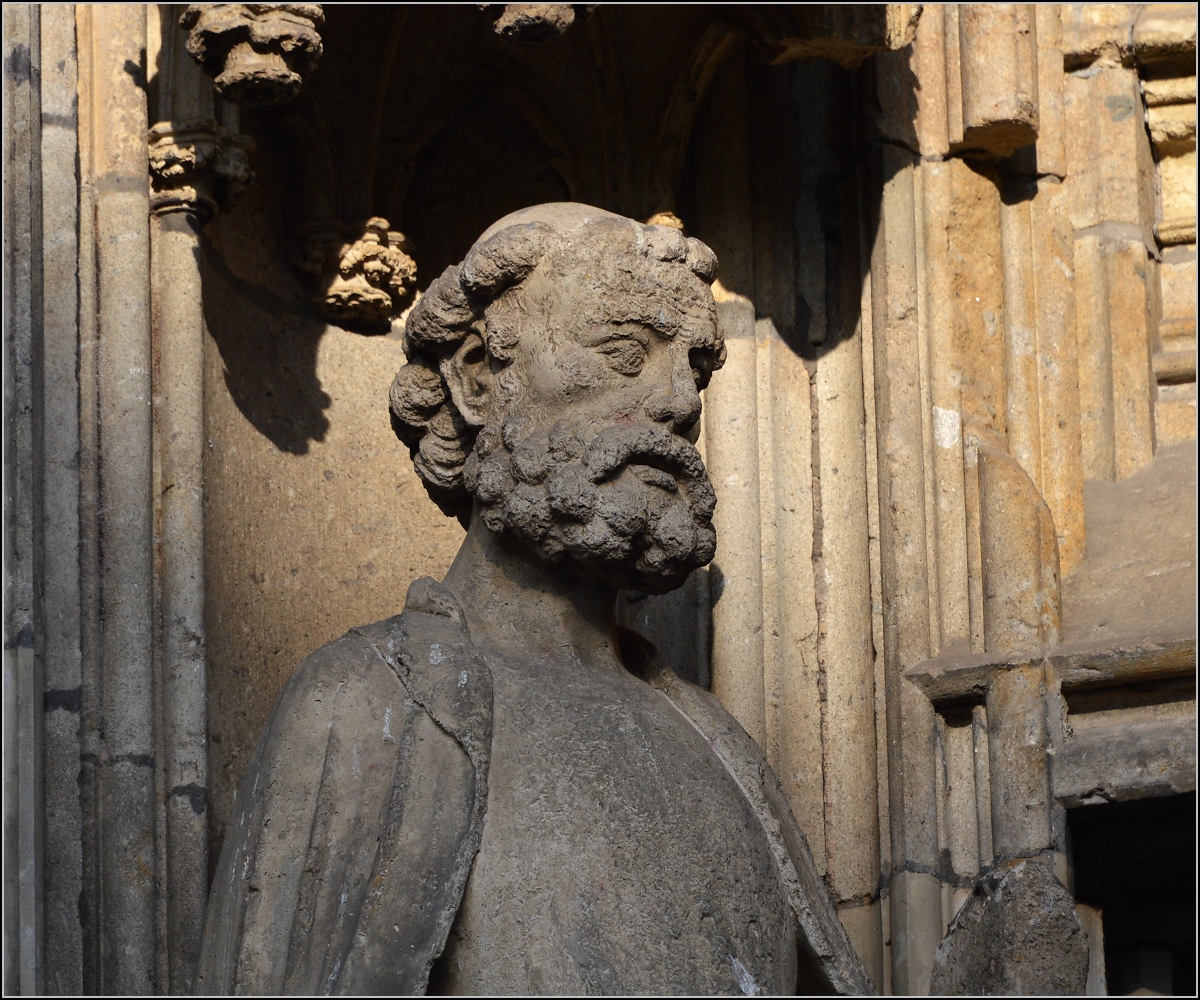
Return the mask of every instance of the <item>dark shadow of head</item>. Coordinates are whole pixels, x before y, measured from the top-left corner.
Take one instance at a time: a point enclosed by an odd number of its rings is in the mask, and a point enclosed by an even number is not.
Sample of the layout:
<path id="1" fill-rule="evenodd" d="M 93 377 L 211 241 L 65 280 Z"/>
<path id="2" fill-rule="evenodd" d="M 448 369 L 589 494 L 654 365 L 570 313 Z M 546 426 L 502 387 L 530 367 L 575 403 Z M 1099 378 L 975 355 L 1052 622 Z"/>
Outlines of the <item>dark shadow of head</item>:
<path id="1" fill-rule="evenodd" d="M 235 405 L 251 424 L 283 452 L 306 455 L 312 441 L 323 441 L 331 425 L 325 413 L 333 401 L 323 389 L 317 374 L 318 346 L 326 325 L 313 315 L 301 298 L 287 299 L 236 276 L 206 240 L 202 257 L 205 323 L 223 361 L 225 384 Z"/>

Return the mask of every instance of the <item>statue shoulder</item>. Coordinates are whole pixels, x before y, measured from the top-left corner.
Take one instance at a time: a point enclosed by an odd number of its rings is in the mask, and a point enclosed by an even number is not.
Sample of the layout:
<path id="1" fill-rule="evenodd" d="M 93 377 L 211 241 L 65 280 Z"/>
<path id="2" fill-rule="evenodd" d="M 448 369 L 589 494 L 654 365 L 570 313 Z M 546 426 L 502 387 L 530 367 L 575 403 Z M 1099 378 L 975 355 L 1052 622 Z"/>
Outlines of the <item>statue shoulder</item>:
<path id="1" fill-rule="evenodd" d="M 462 615 L 449 592 L 431 579 L 415 582 L 403 614 L 358 628 L 316 650 L 301 663 L 279 697 L 243 780 L 214 881 L 198 975 L 198 993 L 423 993 L 431 964 L 443 947 L 480 840 L 486 796 L 491 714 L 490 673 L 473 651 Z"/>

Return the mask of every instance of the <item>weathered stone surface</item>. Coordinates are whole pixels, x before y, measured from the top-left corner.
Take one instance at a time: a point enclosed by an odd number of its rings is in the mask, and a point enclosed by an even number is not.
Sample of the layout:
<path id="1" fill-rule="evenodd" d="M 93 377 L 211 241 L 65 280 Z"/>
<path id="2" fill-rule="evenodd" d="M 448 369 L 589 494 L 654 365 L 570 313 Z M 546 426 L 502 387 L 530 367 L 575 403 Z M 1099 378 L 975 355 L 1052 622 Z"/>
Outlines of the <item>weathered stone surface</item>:
<path id="1" fill-rule="evenodd" d="M 577 13 L 574 5 L 539 3 L 518 3 L 503 5 L 490 5 L 501 9 L 493 28 L 497 35 L 510 41 L 526 44 L 542 42 L 565 34 L 576 20 Z M 583 12 L 590 10 L 583 5 L 578 5 Z"/>
<path id="2" fill-rule="evenodd" d="M 1031 859 L 1006 872 L 997 872 L 982 879 L 953 922 L 935 954 L 930 993 L 940 995 L 1084 995 L 1089 967 L 1088 940 L 1076 913 L 1072 896 L 1055 877 L 1045 859 Z"/>
<path id="3" fill-rule="evenodd" d="M 1090 725 L 1057 749 L 1053 769 L 1054 796 L 1067 808 L 1185 793 L 1196 789 L 1196 718 L 1194 711 L 1175 718 L 1123 723 L 1115 719 L 1107 720 L 1108 724 Z"/>
<path id="4" fill-rule="evenodd" d="M 402 233 L 391 230 L 387 218 L 372 217 L 357 225 L 342 224 L 335 221 L 307 223 L 296 236 L 292 260 L 298 269 L 310 275 L 320 291 L 310 300 L 315 311 L 330 322 L 349 327 L 387 328 L 391 320 L 410 304 L 418 267 L 408 252 L 411 248 Z"/>
<path id="5" fill-rule="evenodd" d="M 254 175 L 249 162 L 249 154 L 254 148 L 253 139 L 221 129 L 211 117 L 187 121 L 158 123 L 149 130 L 149 155 L 152 184 L 151 209 L 158 213 L 181 210 L 198 212 L 204 221 L 212 217 L 221 206 L 227 207 L 238 199 L 253 181 Z"/>
<path id="6" fill-rule="evenodd" d="M 962 4 L 958 12 L 962 137 L 958 148 L 1001 159 L 1037 140 L 1039 127 L 1036 29 L 1033 4 Z"/>
<path id="7" fill-rule="evenodd" d="M 1069 3 L 1062 5 L 1063 35 L 1063 50 L 1068 70 L 1086 65 L 1103 56 L 1115 61 L 1127 59 L 1131 54 L 1133 26 L 1142 5 L 1117 3 Z"/>
<path id="8" fill-rule="evenodd" d="M 1161 302 L 1162 318 L 1159 329 L 1161 350 L 1180 350 L 1195 347 L 1197 294 L 1197 266 L 1196 253 L 1194 247 L 1182 246 L 1164 249 L 1159 272 L 1161 287 Z"/>
<path id="9" fill-rule="evenodd" d="M 1154 166 L 1142 113 L 1141 86 L 1135 69 L 1117 65 L 1101 64 L 1067 76 L 1065 86 L 1065 102 L 1067 122 L 1067 155 L 1072 195 L 1071 223 L 1078 232 L 1105 223 L 1124 223 L 1137 228 L 1138 235 L 1151 247 L 1153 239 L 1151 229 L 1155 216 L 1154 195 L 1155 183 Z"/>
<path id="10" fill-rule="evenodd" d="M 1087 530 L 1099 558 L 1070 583 L 1076 624 L 1129 635 L 1027 651 L 964 653 L 1033 629 L 997 605 L 1015 594 L 994 572 L 1029 555 L 1021 532 L 993 532 L 984 581 L 977 441 L 1014 454 L 1053 514 L 1064 573 L 1083 534 L 1079 427 L 1088 420 L 1089 472 L 1112 479 L 1125 444 L 1136 462 L 1194 436 L 1194 170 L 1186 107 L 1194 101 L 1188 30 L 1155 41 L 1157 5 L 1042 5 L 1035 10 L 1038 143 L 987 166 L 963 142 L 963 8 L 926 8 L 913 46 L 878 52 L 853 78 L 840 68 L 902 38 L 913 7 L 707 8 L 608 5 L 540 46 L 518 49 L 490 30 L 497 11 L 416 5 L 327 8 L 324 65 L 286 115 L 237 114 L 187 55 L 173 13 L 140 7 L 124 36 L 93 30 L 97 7 L 27 8 L 41 35 L 41 228 L 15 254 L 46 269 L 30 354 L 51 426 L 34 424 L 33 509 L 56 513 L 32 607 L 38 637 L 59 628 L 71 562 L 89 594 L 102 562 L 146 560 L 93 531 L 91 480 L 122 472 L 117 449 L 143 439 L 140 410 L 122 423 L 106 410 L 97 467 L 95 350 L 108 351 L 123 328 L 94 331 L 95 279 L 139 302 L 140 242 L 110 225 L 116 197 L 143 200 L 146 126 L 154 121 L 151 310 L 153 375 L 154 465 L 126 493 L 154 500 L 154 748 L 158 790 L 153 872 L 97 853 L 92 835 L 144 824 L 143 799 L 108 797 L 92 694 L 107 677 L 85 615 L 77 690 L 70 641 L 15 649 L 22 719 L 36 719 L 38 669 L 50 680 L 42 753 L 22 756 L 23 774 L 45 761 L 44 859 L 27 852 L 20 905 L 35 918 L 44 891 L 47 971 L 79 969 L 100 989 L 99 937 L 153 960 L 158 991 L 185 989 L 206 879 L 204 788 L 218 845 L 251 747 L 285 677 L 304 654 L 358 622 L 387 616 L 412 577 L 446 572 L 462 529 L 437 513 L 388 428 L 382 390 L 400 362 L 409 296 L 392 296 L 387 233 L 342 233 L 307 289 L 285 245 L 304 220 L 388 218 L 415 236 L 426 283 L 463 255 L 483 224 L 519 205 L 574 197 L 697 236 L 720 251 L 730 359 L 711 391 L 698 446 L 715 481 L 718 563 L 662 597 L 626 592 L 626 620 L 656 629 L 689 677 L 715 681 L 780 775 L 852 940 L 883 990 L 926 990 L 934 949 L 971 876 L 994 855 L 1044 842 L 1043 814 L 1034 838 L 1014 837 L 1010 800 L 1057 815 L 1033 786 L 1038 748 L 1022 748 L 1022 729 L 1053 739 L 1028 698 L 1034 651 L 1078 694 L 1128 717 L 1135 700 L 1184 693 L 1187 637 L 1161 631 L 1192 595 L 1187 486 L 1149 487 L 1136 474 L 1113 502 L 1141 515 L 1117 547 L 1104 517 Z M 212 211 L 192 177 L 215 179 L 207 136 L 187 129 L 202 116 L 213 128 L 256 135 L 259 184 L 199 239 L 183 215 Z M 118 895 L 126 874 L 158 887 L 155 941 L 138 917 L 111 934 L 102 915 L 132 910 Z M 92 146 L 133 135 L 142 171 L 92 171 Z M 1064 19 L 1111 31 L 1088 54 L 1064 56 L 1055 33 Z M 580 511 L 612 481 L 563 490 L 546 475 L 544 500 Z M 313 312 L 308 296 L 345 279 L 348 312 Z M 78 490 L 69 461 L 36 457 L 70 451 L 72 399 L 82 407 Z M 516 670 L 508 704 L 546 706 L 544 687 Z M 1009 79 L 1008 38 L 984 51 L 985 84 Z M 1053 125 L 1056 91 L 1094 90 L 1065 124 Z M 73 773 L 74 704 L 82 705 L 83 799 Z M 74 885 L 75 809 L 83 802 L 82 900 Z M 562 737 L 539 719 L 504 745 Z M 1065 201 L 1098 208 L 1080 230 L 1063 218 Z M 863 160 L 879 98 L 883 155 Z M 465 950 L 505 922 L 483 918 L 466 929 Z M 146 89 L 151 117 L 130 110 L 129 84 Z M 79 110 L 79 179 L 66 140 Z M 202 400 L 193 348 L 208 335 Z M 67 211 L 79 182 L 78 249 Z M 1147 769 L 1172 746 L 1149 741 Z M 181 726 L 177 710 L 186 703 L 202 721 Z M 29 970 L 40 946 L 20 937 Z M 364 250 L 342 275 L 341 250 Z M 599 962 L 583 985 L 608 982 Z M 205 456 L 179 476 L 179 456 Z M 26 811 L 22 845 L 37 843 Z M 10 82 L 28 61 L 12 53 Z M 77 43 L 80 83 L 68 80 Z M 214 779 L 203 776 L 205 735 Z M 1070 370 L 1076 342 L 1086 367 Z"/>
<path id="11" fill-rule="evenodd" d="M 1195 8 L 1186 4 L 1168 3 L 1145 4 L 1140 11 L 1133 27 L 1132 40 L 1138 60 L 1153 60 L 1171 56 L 1194 57 L 1196 46 L 1197 19 Z"/>
<path id="12" fill-rule="evenodd" d="M 1085 488 L 1089 534 L 1088 558 L 1063 583 L 1063 637 L 1069 642 L 1103 642 L 1194 633 L 1196 519 L 1195 508 L 1196 465 L 1194 448 L 1185 442 L 1161 447 L 1151 465 L 1123 482 L 1089 482 Z"/>
<path id="13" fill-rule="evenodd" d="M 392 420 L 432 498 L 470 528 L 445 584 L 416 581 L 403 616 L 355 631 L 310 656 L 287 685 L 245 778 L 215 879 L 199 976 L 204 992 L 340 993 L 477 992 L 870 991 L 871 987 L 761 750 L 714 699 L 666 674 L 643 639 L 613 640 L 617 587 L 665 592 L 713 556 L 712 488 L 695 445 L 702 388 L 725 358 L 711 291 L 716 261 L 711 249 L 671 227 L 647 226 L 586 206 L 559 203 L 514 213 L 487 230 L 459 266 L 448 268 L 413 309 L 404 331 L 408 360 L 391 387 Z"/>
<path id="14" fill-rule="evenodd" d="M 1151 107 L 1147 113 L 1147 123 L 1149 127 L 1151 139 L 1160 155 L 1169 155 L 1194 150 L 1196 138 L 1196 110 L 1194 104 L 1177 103 Z"/>
<path id="15" fill-rule="evenodd" d="M 316 4 L 192 4 L 180 17 L 180 26 L 189 32 L 187 50 L 213 79 L 213 85 L 219 95 L 239 105 L 264 108 L 275 107 L 293 100 L 299 92 L 305 76 L 313 70 L 322 53 L 322 45 L 318 30 L 325 22 L 321 6 Z"/>

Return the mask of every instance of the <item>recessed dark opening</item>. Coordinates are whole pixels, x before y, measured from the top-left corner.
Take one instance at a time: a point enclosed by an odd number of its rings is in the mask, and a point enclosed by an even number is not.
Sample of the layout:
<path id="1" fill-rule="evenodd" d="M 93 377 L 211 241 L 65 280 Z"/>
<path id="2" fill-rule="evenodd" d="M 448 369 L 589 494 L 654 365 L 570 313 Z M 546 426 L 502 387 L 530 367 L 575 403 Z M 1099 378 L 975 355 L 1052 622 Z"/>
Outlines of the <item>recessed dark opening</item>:
<path id="1" fill-rule="evenodd" d="M 1182 795 L 1074 809 L 1067 815 L 1074 859 L 1076 900 L 1102 910 L 1106 978 L 1109 995 L 1127 995 L 1139 989 L 1167 995 L 1196 995 L 1196 794 Z"/>

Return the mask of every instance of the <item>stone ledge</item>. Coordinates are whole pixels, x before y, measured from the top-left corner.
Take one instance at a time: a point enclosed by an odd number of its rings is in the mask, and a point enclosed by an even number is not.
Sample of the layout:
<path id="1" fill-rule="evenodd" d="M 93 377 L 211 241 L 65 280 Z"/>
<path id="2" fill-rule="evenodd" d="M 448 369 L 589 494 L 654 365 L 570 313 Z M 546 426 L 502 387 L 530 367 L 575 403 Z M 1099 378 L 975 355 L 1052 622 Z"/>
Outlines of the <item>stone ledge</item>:
<path id="1" fill-rule="evenodd" d="M 920 688 L 936 706 L 962 702 L 982 702 L 993 679 L 998 674 L 1042 659 L 1056 670 L 1064 692 L 1115 686 L 1165 679 L 1194 676 L 1196 671 L 1196 639 L 1191 634 L 1115 644 L 1111 642 L 1074 643 L 1048 648 L 1002 654 L 987 653 L 929 659 L 907 668 L 907 677 Z"/>
<path id="2" fill-rule="evenodd" d="M 1156 379 L 1159 384 L 1177 384 L 1196 381 L 1196 349 L 1192 349 L 1156 352 L 1153 357 L 1153 367 Z"/>
<path id="3" fill-rule="evenodd" d="M 1185 793 L 1196 789 L 1196 717 L 1194 711 L 1185 717 L 1132 723 L 1118 723 L 1090 728 L 1086 734 L 1070 740 L 1058 749 L 1053 760 L 1052 786 L 1055 799 L 1068 808 Z"/>

